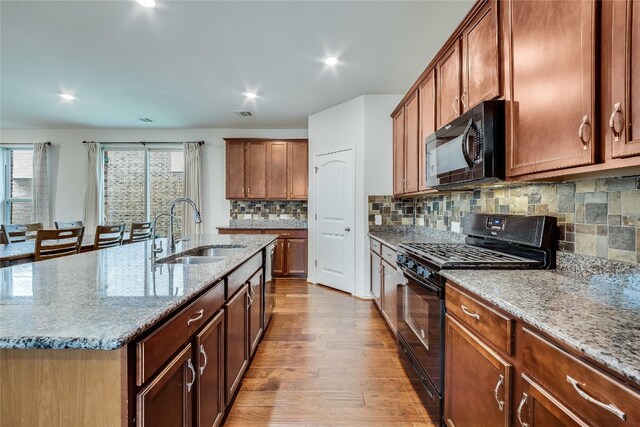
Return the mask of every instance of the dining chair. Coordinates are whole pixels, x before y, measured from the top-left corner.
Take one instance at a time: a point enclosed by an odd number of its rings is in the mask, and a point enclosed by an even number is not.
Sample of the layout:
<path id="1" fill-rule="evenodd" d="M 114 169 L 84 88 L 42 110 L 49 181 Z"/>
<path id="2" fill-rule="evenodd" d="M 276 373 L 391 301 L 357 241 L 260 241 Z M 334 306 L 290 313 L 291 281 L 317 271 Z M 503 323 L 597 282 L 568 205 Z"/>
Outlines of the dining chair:
<path id="1" fill-rule="evenodd" d="M 55 221 L 55 225 L 56 229 L 65 229 L 83 227 L 83 221 Z"/>
<path id="2" fill-rule="evenodd" d="M 82 239 L 84 232 L 84 227 L 73 228 L 50 230 L 38 230 L 36 234 L 36 241 L 34 253 L 34 257 L 35 261 L 45 260 L 80 253 Z"/>
<path id="3" fill-rule="evenodd" d="M 129 243 L 138 242 L 148 240 L 152 238 L 153 234 L 153 222 L 143 222 L 141 223 L 132 223 L 131 226 L 129 238 Z"/>
<path id="4" fill-rule="evenodd" d="M 6 224 L 2 225 L 2 231 L 5 239 L 7 243 L 23 242 L 27 240 L 35 239 L 36 235 L 34 234 L 39 230 L 43 229 L 42 223 L 34 223 L 30 224 Z"/>
<path id="5" fill-rule="evenodd" d="M 104 226 L 98 225 L 96 228 L 96 230 L 93 249 L 95 250 L 118 246 L 122 245 L 125 228 L 125 224 Z"/>

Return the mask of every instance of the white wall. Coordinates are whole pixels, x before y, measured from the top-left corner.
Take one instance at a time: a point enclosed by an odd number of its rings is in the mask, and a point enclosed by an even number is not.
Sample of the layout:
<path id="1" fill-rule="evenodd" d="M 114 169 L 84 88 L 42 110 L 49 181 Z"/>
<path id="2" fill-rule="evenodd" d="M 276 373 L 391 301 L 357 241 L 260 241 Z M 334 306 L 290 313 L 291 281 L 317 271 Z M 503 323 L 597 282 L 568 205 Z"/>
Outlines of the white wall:
<path id="1" fill-rule="evenodd" d="M 247 129 L 68 129 L 0 129 L 0 143 L 27 143 L 48 141 L 52 142 L 51 153 L 51 164 L 53 211 L 53 220 L 75 220 L 83 218 L 85 183 L 85 150 L 82 144 L 83 140 L 101 142 L 146 141 L 178 142 L 204 140 L 203 163 L 203 202 L 202 211 L 206 233 L 215 233 L 215 227 L 227 225 L 229 214 L 229 201 L 225 200 L 225 154 L 223 137 L 286 138 L 307 138 L 307 129 L 271 129 L 267 130 Z"/>
<path id="2" fill-rule="evenodd" d="M 390 194 L 392 186 L 392 121 L 389 115 L 402 97 L 398 95 L 364 95 L 318 113 L 309 116 L 309 219 L 309 280 L 315 282 L 315 224 L 313 220 L 315 212 L 315 184 L 314 159 L 317 154 L 337 149 L 350 147 L 354 148 L 355 170 L 355 224 L 353 224 L 355 247 L 355 284 L 354 295 L 362 297 L 370 296 L 369 290 L 368 224 L 368 194 Z"/>

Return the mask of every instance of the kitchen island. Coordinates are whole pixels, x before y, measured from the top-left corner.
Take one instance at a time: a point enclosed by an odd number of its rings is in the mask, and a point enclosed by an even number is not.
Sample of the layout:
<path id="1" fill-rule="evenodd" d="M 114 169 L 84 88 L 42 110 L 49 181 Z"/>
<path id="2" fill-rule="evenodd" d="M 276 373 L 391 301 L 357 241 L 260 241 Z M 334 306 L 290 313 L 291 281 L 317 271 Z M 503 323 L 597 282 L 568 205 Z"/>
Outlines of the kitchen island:
<path id="1" fill-rule="evenodd" d="M 226 405 L 232 398 L 263 332 L 264 249 L 278 236 L 276 235 L 194 236 L 191 241 L 179 243 L 176 253 L 189 253 L 201 247 L 236 247 L 235 252 L 223 259 L 200 264 L 162 263 L 177 258 L 166 253 L 158 254 L 158 264 L 151 266 L 151 242 L 139 243 L 0 270 L 0 416 L 3 425 L 123 425 L 153 425 L 159 417 L 182 419 L 184 425 L 196 424 L 196 417 L 209 417 L 210 425 L 220 422 Z M 175 402 L 165 400 L 177 396 Z"/>

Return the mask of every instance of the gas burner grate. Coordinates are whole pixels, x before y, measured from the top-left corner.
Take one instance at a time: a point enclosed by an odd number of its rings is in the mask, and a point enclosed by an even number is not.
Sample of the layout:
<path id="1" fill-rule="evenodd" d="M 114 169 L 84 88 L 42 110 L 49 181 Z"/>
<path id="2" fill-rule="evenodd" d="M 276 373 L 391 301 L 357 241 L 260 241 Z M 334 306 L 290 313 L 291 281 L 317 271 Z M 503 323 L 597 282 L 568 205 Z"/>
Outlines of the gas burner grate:
<path id="1" fill-rule="evenodd" d="M 415 243 L 403 243 L 402 246 L 409 252 L 430 260 L 441 266 L 471 266 L 476 265 L 480 266 L 489 265 L 536 265 L 540 264 L 538 261 L 492 250 L 465 244 L 437 244 Z"/>

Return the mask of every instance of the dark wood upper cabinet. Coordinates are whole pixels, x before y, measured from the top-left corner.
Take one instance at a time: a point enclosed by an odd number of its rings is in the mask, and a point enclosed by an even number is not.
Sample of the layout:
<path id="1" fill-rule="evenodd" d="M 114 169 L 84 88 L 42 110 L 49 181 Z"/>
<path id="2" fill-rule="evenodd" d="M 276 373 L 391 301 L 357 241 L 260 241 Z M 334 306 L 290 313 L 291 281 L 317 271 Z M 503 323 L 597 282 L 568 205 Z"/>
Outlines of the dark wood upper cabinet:
<path id="1" fill-rule="evenodd" d="M 616 158 L 640 155 L 640 0 L 621 0 L 612 2 L 612 13 L 611 26 L 604 28 L 609 28 L 612 45 L 611 50 L 611 104 L 610 111 L 604 111 L 602 124 L 611 130 L 611 155 Z"/>
<path id="2" fill-rule="evenodd" d="M 595 1 L 551 1 L 511 0 L 503 4 L 508 9 L 502 14 L 506 44 L 505 61 L 508 85 L 506 92 L 508 117 L 507 154 L 507 177 L 591 164 L 595 161 L 596 145 L 594 128 L 595 46 Z"/>
<path id="3" fill-rule="evenodd" d="M 198 426 L 205 427 L 215 427 L 220 425 L 225 411 L 224 384 L 224 311 L 220 310 L 216 316 L 208 323 L 196 337 L 197 369 L 198 374 L 197 389 L 198 389 L 196 406 Z"/>
<path id="4" fill-rule="evenodd" d="M 249 356 L 248 341 L 248 287 L 246 284 L 234 294 L 224 305 L 226 314 L 225 325 L 225 403 L 228 404 L 239 385 L 248 364 Z"/>
<path id="5" fill-rule="evenodd" d="M 499 355 L 492 350 L 454 319 L 447 314 L 445 324 L 445 373 L 444 420 L 447 426 L 454 427 L 477 426 L 480 419 L 482 425 L 498 427 L 510 425 L 510 418 L 511 374 L 512 366 Z"/>
<path id="6" fill-rule="evenodd" d="M 405 193 L 404 169 L 405 159 L 405 145 L 404 141 L 405 129 L 405 113 L 403 107 L 393 118 L 393 191 L 394 195 L 399 195 Z"/>
<path id="7" fill-rule="evenodd" d="M 461 81 L 461 62 L 460 43 L 457 39 L 437 64 L 437 88 L 438 92 L 437 99 L 437 127 L 439 128 L 447 124 L 460 115 L 461 109 L 460 97 Z"/>
<path id="8" fill-rule="evenodd" d="M 149 427 L 158 426 L 176 426 L 191 427 L 194 386 L 196 379 L 196 373 L 192 358 L 192 347 L 189 343 L 169 363 L 151 382 L 137 394 L 137 404 L 136 425 Z"/>
<path id="9" fill-rule="evenodd" d="M 241 141 L 236 141 L 232 142 L 227 142 L 226 147 L 226 199 L 244 199 L 246 195 L 245 190 L 245 143 Z"/>
<path id="10" fill-rule="evenodd" d="M 463 56 L 463 68 L 462 72 L 463 90 L 461 97 L 462 111 L 466 111 L 482 101 L 491 99 L 500 96 L 498 20 L 497 1 L 488 1 L 478 12 L 469 25 L 465 27 L 462 38 Z"/>
<path id="11" fill-rule="evenodd" d="M 288 142 L 288 159 L 287 168 L 289 180 L 288 185 L 289 192 L 288 199 L 297 200 L 306 200 L 308 197 L 308 142 L 306 141 L 292 141 Z"/>
<path id="12" fill-rule="evenodd" d="M 270 141 L 266 143 L 267 155 L 267 198 L 272 199 L 286 199 L 288 195 L 287 156 L 288 149 L 287 142 L 281 141 Z"/>
<path id="13" fill-rule="evenodd" d="M 419 138 L 418 142 L 419 148 L 419 169 L 419 183 L 418 190 L 423 191 L 427 190 L 426 181 L 426 138 L 435 132 L 436 128 L 436 105 L 435 107 L 436 93 L 434 71 L 431 70 L 419 87 L 419 107 L 420 111 L 419 118 Z"/>
<path id="14" fill-rule="evenodd" d="M 262 297 L 263 279 L 262 268 L 250 279 L 248 285 L 250 305 L 249 308 L 249 345 L 250 357 L 255 353 L 263 333 L 263 301 Z"/>
<path id="15" fill-rule="evenodd" d="M 419 188 L 419 106 L 419 93 L 417 90 L 408 101 L 405 107 L 405 160 L 404 167 L 405 193 L 417 192 Z"/>
<path id="16" fill-rule="evenodd" d="M 246 146 L 246 172 L 247 198 L 252 199 L 265 199 L 267 195 L 266 188 L 266 165 L 267 155 L 266 157 L 267 148 L 265 144 L 261 142 L 249 142 Z"/>

